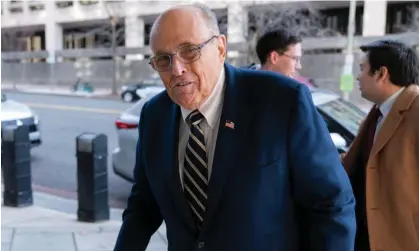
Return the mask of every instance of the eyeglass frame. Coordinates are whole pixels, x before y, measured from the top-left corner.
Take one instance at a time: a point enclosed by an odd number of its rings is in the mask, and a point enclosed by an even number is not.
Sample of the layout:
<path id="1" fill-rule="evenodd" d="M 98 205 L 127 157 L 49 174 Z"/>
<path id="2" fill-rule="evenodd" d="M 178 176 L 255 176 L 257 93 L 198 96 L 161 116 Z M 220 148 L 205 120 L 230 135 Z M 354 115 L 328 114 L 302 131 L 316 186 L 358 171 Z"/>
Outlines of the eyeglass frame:
<path id="1" fill-rule="evenodd" d="M 155 71 L 162 72 L 169 70 L 172 66 L 173 62 L 173 57 L 175 56 L 182 62 L 186 64 L 190 64 L 200 59 L 201 55 L 201 50 L 208 44 L 212 41 L 212 39 L 220 37 L 217 35 L 213 35 L 213 36 L 204 42 L 200 44 L 196 45 L 192 44 L 188 44 L 180 47 L 173 53 L 164 53 L 151 57 L 149 63 Z M 179 51 L 187 47 L 191 47 L 190 46 L 198 47 L 196 49 L 199 54 L 199 57 L 198 57 L 194 60 L 190 62 L 186 62 L 182 61 L 180 57 L 177 54 Z M 156 57 L 160 57 L 161 56 L 169 56 L 170 62 L 169 66 L 166 69 L 162 70 L 158 70 L 154 68 L 152 62 Z"/>
<path id="2" fill-rule="evenodd" d="M 302 56 L 294 56 L 288 55 L 284 52 L 278 52 L 277 50 L 277 53 L 280 53 L 278 54 L 289 58 L 294 60 L 298 63 L 299 62 L 301 62 Z"/>

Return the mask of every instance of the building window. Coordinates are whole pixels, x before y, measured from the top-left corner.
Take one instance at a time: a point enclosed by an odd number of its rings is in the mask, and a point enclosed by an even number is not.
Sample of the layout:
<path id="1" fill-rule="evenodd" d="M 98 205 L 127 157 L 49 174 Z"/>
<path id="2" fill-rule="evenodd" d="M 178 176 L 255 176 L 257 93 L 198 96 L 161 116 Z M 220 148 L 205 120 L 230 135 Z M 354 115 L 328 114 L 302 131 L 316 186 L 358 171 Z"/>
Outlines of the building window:
<path id="1" fill-rule="evenodd" d="M 69 35 L 65 35 L 64 38 L 64 49 L 72 49 L 74 48 L 73 39 L 72 35 L 71 34 Z"/>
<path id="2" fill-rule="evenodd" d="M 322 10 L 324 18 L 324 23 L 327 28 L 338 32 L 343 35 L 347 35 L 348 26 L 349 18 L 349 6 L 344 8 L 328 9 Z M 355 35 L 359 35 L 362 34 L 363 18 L 363 7 L 359 6 L 356 8 L 355 25 Z"/>
<path id="3" fill-rule="evenodd" d="M 412 31 L 419 31 L 419 3 L 389 3 L 387 7 L 387 18 L 386 33 L 400 33 Z"/>
<path id="4" fill-rule="evenodd" d="M 82 5 L 93 5 L 98 3 L 100 1 L 96 0 L 79 0 L 79 4 Z"/>
<path id="5" fill-rule="evenodd" d="M 73 1 L 58 1 L 55 3 L 58 8 L 65 8 L 73 6 Z"/>
<path id="6" fill-rule="evenodd" d="M 23 12 L 23 2 L 15 1 L 10 1 L 9 6 L 9 11 L 12 13 L 16 13 Z"/>
<path id="7" fill-rule="evenodd" d="M 40 1 L 30 1 L 29 4 L 29 8 L 31 11 L 35 11 L 44 10 L 45 8 L 45 4 Z"/>
<path id="8" fill-rule="evenodd" d="M 39 36 L 33 36 L 31 37 L 30 38 L 30 50 L 33 51 L 41 51 L 42 49 L 41 41 L 41 37 Z"/>

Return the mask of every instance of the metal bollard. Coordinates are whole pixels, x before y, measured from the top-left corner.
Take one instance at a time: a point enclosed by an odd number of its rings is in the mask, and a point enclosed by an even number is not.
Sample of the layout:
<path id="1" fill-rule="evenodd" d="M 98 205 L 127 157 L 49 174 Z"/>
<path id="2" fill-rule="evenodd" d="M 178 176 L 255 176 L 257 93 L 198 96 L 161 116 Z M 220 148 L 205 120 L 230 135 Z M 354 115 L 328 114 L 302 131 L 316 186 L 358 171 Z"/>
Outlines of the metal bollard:
<path id="1" fill-rule="evenodd" d="M 103 134 L 83 133 L 76 138 L 77 165 L 78 193 L 78 209 L 77 213 L 78 217 L 78 221 L 89 222 L 96 222 L 98 221 L 109 220 L 110 216 L 108 193 L 107 155 L 107 136 Z"/>
<path id="2" fill-rule="evenodd" d="M 3 128 L 1 132 L 2 136 L 1 156 L 2 158 L 2 170 L 4 183 L 3 198 L 3 203 L 5 206 L 16 207 L 25 207 L 33 205 L 32 179 L 31 178 L 31 156 L 30 151 L 31 147 L 29 137 L 29 127 L 27 126 L 8 125 Z"/>

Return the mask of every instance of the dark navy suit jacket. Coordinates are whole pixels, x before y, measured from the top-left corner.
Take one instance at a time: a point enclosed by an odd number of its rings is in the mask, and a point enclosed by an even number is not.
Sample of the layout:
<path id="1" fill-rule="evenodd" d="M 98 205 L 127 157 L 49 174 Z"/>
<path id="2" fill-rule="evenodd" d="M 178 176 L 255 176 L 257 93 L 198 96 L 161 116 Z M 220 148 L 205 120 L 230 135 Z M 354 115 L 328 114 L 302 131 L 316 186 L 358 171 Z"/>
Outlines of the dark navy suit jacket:
<path id="1" fill-rule="evenodd" d="M 311 95 L 307 87 L 287 77 L 271 72 L 235 68 L 226 64 L 226 89 L 208 194 L 208 209 L 202 231 L 197 231 L 180 183 L 178 155 L 178 129 L 181 116 L 179 107 L 171 101 L 166 92 L 161 93 L 146 103 L 141 113 L 136 165 L 134 171 L 135 181 L 123 218 L 123 222 L 114 251 L 145 251 L 151 237 L 164 220 L 167 228 L 169 251 L 190 251 L 194 250 L 221 251 L 353 251 L 356 227 L 354 209 L 355 203 L 350 183 L 325 124 L 312 102 Z M 234 122 L 234 129 L 225 126 L 226 121 Z"/>

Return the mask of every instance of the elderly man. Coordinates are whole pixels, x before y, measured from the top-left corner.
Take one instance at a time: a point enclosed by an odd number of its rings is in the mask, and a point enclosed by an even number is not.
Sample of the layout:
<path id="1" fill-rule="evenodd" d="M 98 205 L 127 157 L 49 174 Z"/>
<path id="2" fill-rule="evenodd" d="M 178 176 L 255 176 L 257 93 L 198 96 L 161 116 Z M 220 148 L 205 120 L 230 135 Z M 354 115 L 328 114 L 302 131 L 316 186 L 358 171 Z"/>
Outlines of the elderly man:
<path id="1" fill-rule="evenodd" d="M 270 72 L 239 69 L 225 63 L 226 55 L 226 37 L 220 34 L 214 13 L 203 5 L 188 5 L 171 8 L 160 15 L 154 23 L 151 33 L 151 47 L 154 54 L 150 61 L 151 66 L 158 72 L 166 87 L 166 91 L 149 100 L 144 106 L 140 120 L 136 165 L 134 171 L 135 181 L 123 218 L 123 222 L 114 251 L 145 251 L 151 237 L 164 219 L 167 229 L 169 251 L 190 251 L 195 250 L 218 251 L 295 251 L 299 250 L 324 251 L 353 251 L 355 233 L 354 199 L 350 183 L 324 122 L 315 109 L 308 89 L 290 78 Z"/>

